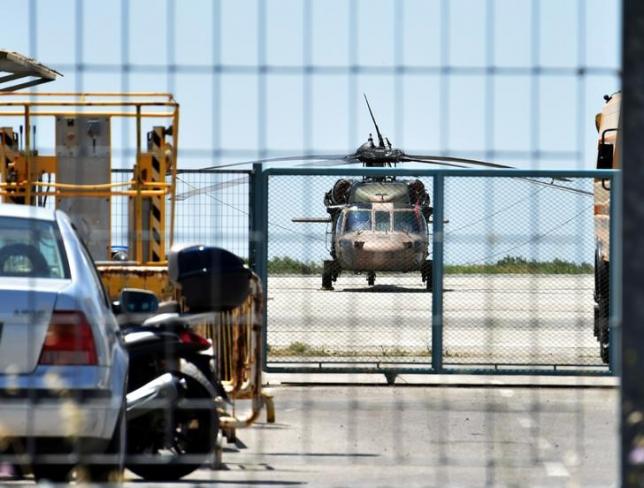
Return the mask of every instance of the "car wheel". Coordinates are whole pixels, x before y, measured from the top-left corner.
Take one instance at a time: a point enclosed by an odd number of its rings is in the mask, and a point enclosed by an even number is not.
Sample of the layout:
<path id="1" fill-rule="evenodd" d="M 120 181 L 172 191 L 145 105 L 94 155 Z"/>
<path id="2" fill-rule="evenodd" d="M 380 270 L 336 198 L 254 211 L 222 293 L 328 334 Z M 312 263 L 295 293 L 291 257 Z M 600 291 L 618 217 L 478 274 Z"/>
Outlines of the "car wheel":
<path id="1" fill-rule="evenodd" d="M 88 463 L 83 465 L 79 472 L 79 478 L 92 482 L 106 482 L 117 483 L 122 482 L 125 462 L 126 444 L 127 435 L 126 430 L 126 401 L 123 399 L 121 410 L 118 417 L 111 440 L 104 454 L 106 457 L 104 463 Z"/>
<path id="2" fill-rule="evenodd" d="M 34 477 L 37 482 L 47 481 L 64 483 L 69 480 L 73 467 L 72 465 L 58 464 L 42 464 L 38 463 L 31 466 Z"/>

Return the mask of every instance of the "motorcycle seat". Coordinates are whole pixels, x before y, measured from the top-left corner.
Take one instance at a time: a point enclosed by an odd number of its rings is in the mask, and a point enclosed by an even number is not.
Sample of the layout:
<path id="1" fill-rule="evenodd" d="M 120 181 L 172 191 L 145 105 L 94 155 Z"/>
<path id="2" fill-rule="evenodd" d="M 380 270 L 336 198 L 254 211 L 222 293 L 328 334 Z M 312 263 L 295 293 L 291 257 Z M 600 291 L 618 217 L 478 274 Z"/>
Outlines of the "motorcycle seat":
<path id="1" fill-rule="evenodd" d="M 141 343 L 160 341 L 161 337 L 154 333 L 149 331 L 137 331 L 124 334 L 123 339 L 126 345 L 143 344 Z"/>
<path id="2" fill-rule="evenodd" d="M 153 316 L 145 320 L 142 325 L 144 327 L 172 327 L 185 325 L 185 319 L 181 317 L 178 313 L 162 313 Z"/>

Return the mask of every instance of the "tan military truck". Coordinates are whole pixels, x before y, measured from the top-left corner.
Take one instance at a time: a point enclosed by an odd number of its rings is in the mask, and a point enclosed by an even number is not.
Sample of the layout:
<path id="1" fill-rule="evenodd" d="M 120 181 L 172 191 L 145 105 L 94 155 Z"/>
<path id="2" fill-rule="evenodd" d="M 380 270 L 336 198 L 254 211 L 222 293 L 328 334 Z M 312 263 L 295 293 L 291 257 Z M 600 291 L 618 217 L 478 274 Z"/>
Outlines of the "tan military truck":
<path id="1" fill-rule="evenodd" d="M 609 180 L 599 178 L 594 181 L 594 214 L 596 245 L 595 264 L 595 308 L 594 333 L 600 345 L 600 355 L 604 363 L 609 363 L 609 289 L 610 247 L 610 196 L 611 192 Z M 620 140 L 620 123 L 621 93 L 617 92 L 611 96 L 603 96 L 606 102 L 601 112 L 596 115 L 596 125 L 598 132 L 598 146 L 597 169 L 616 169 L 621 167 Z"/>

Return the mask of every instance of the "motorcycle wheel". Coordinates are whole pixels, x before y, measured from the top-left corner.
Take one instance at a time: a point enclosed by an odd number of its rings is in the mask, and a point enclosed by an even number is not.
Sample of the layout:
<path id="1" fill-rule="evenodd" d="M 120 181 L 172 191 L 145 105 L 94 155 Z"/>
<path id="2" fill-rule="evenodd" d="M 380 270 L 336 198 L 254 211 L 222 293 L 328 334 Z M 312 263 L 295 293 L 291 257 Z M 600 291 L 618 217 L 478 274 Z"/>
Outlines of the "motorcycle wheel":
<path id="1" fill-rule="evenodd" d="M 134 457 L 134 462 L 127 462 L 127 468 L 145 480 L 158 481 L 165 480 L 169 481 L 178 480 L 196 470 L 212 457 L 216 447 L 217 436 L 219 429 L 219 419 L 214 401 L 216 394 L 208 379 L 192 364 L 182 360 L 180 372 L 170 372 L 186 380 L 187 388 L 183 399 L 179 401 L 178 408 L 169 411 L 165 409 L 149 413 L 132 421 L 128 426 L 128 457 Z M 165 418 L 164 426 L 151 419 Z M 150 432 L 151 424 L 154 426 Z"/>

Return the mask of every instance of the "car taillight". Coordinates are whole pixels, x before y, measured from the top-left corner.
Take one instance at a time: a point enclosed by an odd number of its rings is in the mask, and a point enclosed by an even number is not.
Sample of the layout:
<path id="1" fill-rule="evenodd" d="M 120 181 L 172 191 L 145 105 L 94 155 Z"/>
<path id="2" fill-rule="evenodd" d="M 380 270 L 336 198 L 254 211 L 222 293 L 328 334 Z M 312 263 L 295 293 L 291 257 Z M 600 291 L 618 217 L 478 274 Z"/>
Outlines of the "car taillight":
<path id="1" fill-rule="evenodd" d="M 39 364 L 56 365 L 97 365 L 97 355 L 91 327 L 83 313 L 79 311 L 58 311 L 53 313 L 47 332 L 44 344 L 40 355 Z"/>
<path id="2" fill-rule="evenodd" d="M 190 344 L 194 345 L 199 346 L 204 349 L 208 349 L 211 345 L 209 341 L 205 338 L 201 336 L 190 330 L 182 330 L 179 334 L 180 341 L 184 344 Z"/>

